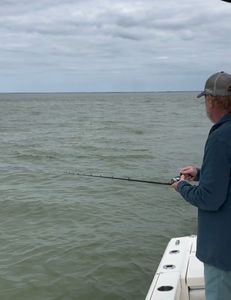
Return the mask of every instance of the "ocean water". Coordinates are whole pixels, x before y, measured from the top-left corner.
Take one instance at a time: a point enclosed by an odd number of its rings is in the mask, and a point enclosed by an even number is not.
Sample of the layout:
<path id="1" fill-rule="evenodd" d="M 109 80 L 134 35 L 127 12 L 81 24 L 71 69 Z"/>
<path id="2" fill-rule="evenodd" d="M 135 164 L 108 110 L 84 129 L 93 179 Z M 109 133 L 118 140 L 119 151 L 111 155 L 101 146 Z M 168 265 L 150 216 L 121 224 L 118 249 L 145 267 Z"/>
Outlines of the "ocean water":
<path id="1" fill-rule="evenodd" d="M 137 300 L 144 299 L 167 243 L 171 237 L 182 236 L 196 233 L 197 210 L 185 203 L 177 193 L 168 186 L 80 176 L 74 173 L 127 177 L 146 180 L 167 181 L 178 174 L 180 167 L 187 164 L 201 165 L 204 143 L 211 125 L 205 114 L 203 100 L 196 100 L 196 92 L 169 92 L 167 93 L 104 93 L 26 94 L 0 94 L 0 245 L 0 300 Z"/>

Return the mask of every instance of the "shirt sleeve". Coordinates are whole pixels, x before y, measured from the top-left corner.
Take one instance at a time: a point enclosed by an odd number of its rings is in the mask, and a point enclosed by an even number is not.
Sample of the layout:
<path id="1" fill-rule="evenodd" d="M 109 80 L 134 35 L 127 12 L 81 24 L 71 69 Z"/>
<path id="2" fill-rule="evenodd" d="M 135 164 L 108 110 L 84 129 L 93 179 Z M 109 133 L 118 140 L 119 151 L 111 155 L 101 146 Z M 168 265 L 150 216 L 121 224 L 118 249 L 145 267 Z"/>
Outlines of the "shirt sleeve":
<path id="1" fill-rule="evenodd" d="M 200 168 L 197 168 L 197 174 L 194 180 L 195 181 L 199 181 L 200 179 Z"/>
<path id="2" fill-rule="evenodd" d="M 178 191 L 183 197 L 186 201 L 199 208 L 203 210 L 214 211 L 218 210 L 226 200 L 230 182 L 230 146 L 223 141 L 215 140 L 207 144 L 205 151 L 204 158 L 200 174 L 200 180 L 198 186 L 193 186 L 185 181 L 180 182 L 178 186 Z"/>

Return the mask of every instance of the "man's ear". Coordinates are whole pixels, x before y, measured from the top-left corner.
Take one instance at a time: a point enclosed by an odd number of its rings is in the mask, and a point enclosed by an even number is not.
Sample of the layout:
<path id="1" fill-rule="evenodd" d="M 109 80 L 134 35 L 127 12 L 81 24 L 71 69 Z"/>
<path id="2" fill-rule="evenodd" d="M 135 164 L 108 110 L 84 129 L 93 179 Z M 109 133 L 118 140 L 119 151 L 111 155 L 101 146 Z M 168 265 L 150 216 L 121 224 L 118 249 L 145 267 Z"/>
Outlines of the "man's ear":
<path id="1" fill-rule="evenodd" d="M 216 102 L 214 100 L 213 102 L 213 97 L 209 95 L 207 98 L 207 101 L 210 108 L 214 108 L 216 106 Z"/>

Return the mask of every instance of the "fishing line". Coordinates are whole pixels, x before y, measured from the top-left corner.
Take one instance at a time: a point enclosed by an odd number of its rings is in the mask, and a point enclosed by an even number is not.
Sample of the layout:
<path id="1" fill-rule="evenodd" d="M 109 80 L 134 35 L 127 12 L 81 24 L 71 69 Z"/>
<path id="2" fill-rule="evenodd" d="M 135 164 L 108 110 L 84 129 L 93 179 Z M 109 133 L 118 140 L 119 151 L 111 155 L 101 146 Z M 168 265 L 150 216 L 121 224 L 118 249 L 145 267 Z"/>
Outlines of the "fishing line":
<path id="1" fill-rule="evenodd" d="M 90 177 L 99 178 L 108 179 L 121 180 L 125 181 L 138 182 L 151 184 L 166 185 L 170 185 L 175 182 L 179 180 L 179 177 L 172 178 L 171 181 L 167 182 L 154 181 L 148 180 L 144 180 L 127 177 L 120 177 L 108 176 L 102 175 L 88 174 L 73 172 L 68 171 L 70 172 L 66 172 L 65 174 L 81 176 L 82 177 Z"/>

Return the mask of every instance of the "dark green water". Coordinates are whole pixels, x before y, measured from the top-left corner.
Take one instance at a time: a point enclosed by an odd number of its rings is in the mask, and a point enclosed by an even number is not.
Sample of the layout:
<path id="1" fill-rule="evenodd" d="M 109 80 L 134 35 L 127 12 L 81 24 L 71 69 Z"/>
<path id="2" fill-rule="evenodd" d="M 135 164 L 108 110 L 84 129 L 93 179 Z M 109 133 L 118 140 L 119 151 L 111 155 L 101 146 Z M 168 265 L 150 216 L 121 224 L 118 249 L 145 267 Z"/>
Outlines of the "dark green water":
<path id="1" fill-rule="evenodd" d="M 178 173 L 180 167 L 188 163 L 200 165 L 205 140 L 211 125 L 205 115 L 203 102 L 195 99 L 196 93 L 185 93 L 119 93 L 75 94 L 0 94 L 0 179 L 1 183 L 0 198 L 0 226 L 1 230 L 0 265 L 0 299 L 9 300 L 75 300 L 137 300 L 144 299 L 167 242 L 172 237 L 196 233 L 196 210 L 188 205 L 170 187 L 105 179 L 81 177 L 67 173 L 68 171 L 113 176 L 121 176 L 142 179 L 167 181 Z"/>

